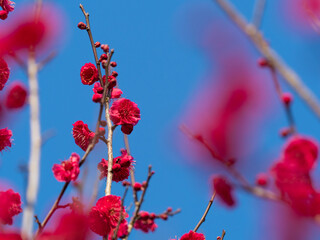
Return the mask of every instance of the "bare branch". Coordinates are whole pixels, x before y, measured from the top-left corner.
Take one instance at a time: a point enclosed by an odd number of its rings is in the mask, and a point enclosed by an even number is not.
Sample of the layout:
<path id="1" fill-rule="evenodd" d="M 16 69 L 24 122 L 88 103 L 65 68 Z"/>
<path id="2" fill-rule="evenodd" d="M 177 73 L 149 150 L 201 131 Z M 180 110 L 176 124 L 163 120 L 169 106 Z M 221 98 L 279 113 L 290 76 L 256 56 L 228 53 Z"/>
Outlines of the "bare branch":
<path id="1" fill-rule="evenodd" d="M 269 45 L 262 35 L 254 25 L 247 22 L 245 19 L 228 0 L 212 0 L 217 3 L 220 7 L 238 27 L 242 31 L 247 35 L 252 42 L 256 48 L 280 74 L 305 102 L 314 113 L 320 118 L 320 106 L 319 101 L 310 89 L 302 82 L 300 78 L 278 55 Z"/>

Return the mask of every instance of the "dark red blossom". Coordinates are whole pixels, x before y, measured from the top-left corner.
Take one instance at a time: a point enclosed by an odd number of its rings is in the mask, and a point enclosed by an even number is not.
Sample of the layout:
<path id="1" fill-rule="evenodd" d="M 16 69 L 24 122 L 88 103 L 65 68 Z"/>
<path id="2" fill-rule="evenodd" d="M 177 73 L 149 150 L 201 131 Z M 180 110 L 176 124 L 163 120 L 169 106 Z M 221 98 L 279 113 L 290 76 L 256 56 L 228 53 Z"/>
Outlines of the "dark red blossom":
<path id="1" fill-rule="evenodd" d="M 294 136 L 288 140 L 288 142 L 284 150 L 284 152 L 283 161 L 291 165 L 295 165 L 298 167 L 307 171 L 313 168 L 315 165 L 318 155 L 318 148 L 317 144 L 313 140 L 300 136 Z"/>
<path id="2" fill-rule="evenodd" d="M 86 240 L 92 239 L 89 235 L 89 228 L 88 219 L 86 215 L 84 215 L 77 213 L 67 213 L 69 214 L 65 214 L 56 222 L 57 224 L 53 232 L 45 232 L 40 235 L 37 239 L 38 240 Z"/>
<path id="3" fill-rule="evenodd" d="M 7 19 L 8 15 L 8 12 L 4 10 L 0 10 L 0 19 L 3 20 Z"/>
<path id="4" fill-rule="evenodd" d="M 133 102 L 128 99 L 122 98 L 123 99 L 116 100 L 112 105 L 109 111 L 110 113 L 110 117 L 114 124 L 116 125 L 129 124 L 136 125 L 140 119 L 140 110 L 137 105 L 137 104 Z"/>
<path id="5" fill-rule="evenodd" d="M 81 67 L 80 75 L 82 83 L 85 85 L 91 85 L 97 81 L 98 81 L 99 77 L 98 76 L 98 71 L 95 65 L 91 63 L 86 63 L 85 65 Z"/>
<path id="6" fill-rule="evenodd" d="M 83 121 L 78 121 L 73 124 L 73 136 L 75 140 L 75 142 L 82 150 L 86 151 L 89 145 L 93 139 L 95 135 L 95 133 L 90 131 L 87 124 L 84 124 Z"/>
<path id="7" fill-rule="evenodd" d="M 107 236 L 116 227 L 119 220 L 122 214 L 124 218 L 128 216 L 124 209 L 122 209 L 121 198 L 117 196 L 112 195 L 108 195 L 99 199 L 96 204 L 96 205 L 92 207 L 89 216 L 89 225 L 91 230 L 99 235 L 103 236 Z"/>
<path id="8" fill-rule="evenodd" d="M 195 231 L 190 230 L 190 232 L 183 235 L 180 239 L 181 240 L 205 240 L 205 236 L 203 234 L 194 232 Z"/>
<path id="9" fill-rule="evenodd" d="M 0 5 L 3 10 L 7 12 L 10 12 L 14 10 L 14 4 L 16 4 L 12 1 L 8 0 L 0 0 Z"/>
<path id="10" fill-rule="evenodd" d="M 12 134 L 11 130 L 9 130 L 6 128 L 2 129 L 0 129 L 0 151 L 1 151 L 8 148 L 9 147 L 11 147 L 11 140 Z"/>
<path id="11" fill-rule="evenodd" d="M 134 159 L 132 156 L 128 155 L 126 150 L 121 150 L 121 156 L 114 158 L 112 172 L 113 170 L 113 176 L 112 180 L 116 182 L 122 181 L 126 179 L 128 179 L 130 173 L 130 169 L 132 169 L 134 161 L 132 160 Z M 101 173 L 100 175 L 100 179 L 102 179 L 108 175 L 108 161 L 104 159 L 102 159 L 100 163 L 98 165 L 98 169 L 99 169 Z"/>
<path id="12" fill-rule="evenodd" d="M 279 161 L 275 163 L 271 170 L 273 176 L 275 180 L 275 183 L 281 194 L 282 199 L 299 215 L 313 217 L 320 214 L 320 194 L 315 189 L 310 174 L 315 165 L 318 154 L 318 149 L 317 145 L 313 140 L 300 136 L 294 136 L 288 140 L 285 147 L 282 155 Z"/>
<path id="13" fill-rule="evenodd" d="M 0 89 L 1 91 L 4 87 L 9 78 L 10 72 L 9 68 L 6 62 L 3 58 L 0 57 Z"/>
<path id="14" fill-rule="evenodd" d="M 140 211 L 139 213 L 139 217 L 137 221 L 135 222 L 134 227 L 135 229 L 139 229 L 146 233 L 150 232 L 148 231 L 154 232 L 157 227 L 157 226 L 154 221 L 155 217 L 150 215 L 149 213 L 144 211 Z"/>
<path id="15" fill-rule="evenodd" d="M 21 235 L 17 233 L 9 232 L 11 233 L 7 232 L 4 232 L 6 233 L 0 233 L 0 240 L 22 240 Z"/>
<path id="16" fill-rule="evenodd" d="M 19 193 L 15 193 L 12 189 L 10 189 L 6 191 L 0 191 L 0 221 L 3 225 L 4 224 L 12 225 L 14 216 L 17 215 L 22 212 L 21 203 L 21 198 Z"/>
<path id="17" fill-rule="evenodd" d="M 122 124 L 121 126 L 121 130 L 123 133 L 128 135 L 131 134 L 132 130 L 133 132 L 133 127 L 135 127 L 131 124 Z"/>
<path id="18" fill-rule="evenodd" d="M 58 10 L 51 4 L 43 4 L 40 11 L 35 11 L 34 5 L 33 4 L 26 6 L 24 6 L 23 10 L 16 12 L 14 19 L 1 29 L 0 36 L 0 56 L 12 52 L 16 53 L 18 51 L 28 49 L 31 47 L 39 54 L 39 50 L 48 50 L 51 43 L 56 43 L 56 37 L 61 29 L 64 29 L 61 23 L 63 18 Z M 4 0 L 4 2 L 8 2 L 8 0 Z"/>
<path id="19" fill-rule="evenodd" d="M 219 196 L 223 201 L 226 205 L 230 206 L 234 206 L 235 202 L 234 198 L 232 194 L 233 188 L 232 186 L 225 177 L 221 176 L 217 176 L 213 178 L 213 185 L 214 189 L 216 192 L 217 196 Z"/>
<path id="20" fill-rule="evenodd" d="M 63 160 L 61 164 L 54 164 L 52 170 L 56 179 L 61 182 L 65 182 L 74 181 L 76 180 L 80 172 L 79 165 L 80 157 L 78 154 L 74 153 L 72 153 L 69 159 L 64 161 Z"/>
<path id="21" fill-rule="evenodd" d="M 15 82 L 17 83 L 12 83 L 12 86 L 11 84 L 6 97 L 5 104 L 5 106 L 9 109 L 15 109 L 23 107 L 25 105 L 27 98 L 27 90 L 25 86 L 21 83 L 19 82 Z"/>

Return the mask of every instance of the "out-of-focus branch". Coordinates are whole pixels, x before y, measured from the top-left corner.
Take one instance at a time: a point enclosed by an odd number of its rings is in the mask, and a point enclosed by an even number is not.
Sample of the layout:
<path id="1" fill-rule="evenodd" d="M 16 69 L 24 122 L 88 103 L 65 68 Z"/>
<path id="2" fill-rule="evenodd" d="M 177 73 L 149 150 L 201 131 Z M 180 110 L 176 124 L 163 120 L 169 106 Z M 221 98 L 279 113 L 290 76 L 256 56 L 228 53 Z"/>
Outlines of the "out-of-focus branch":
<path id="1" fill-rule="evenodd" d="M 258 29 L 260 28 L 264 13 L 265 12 L 266 0 L 256 0 L 256 1 L 253 14 L 253 19 L 252 21 L 255 27 Z"/>
<path id="2" fill-rule="evenodd" d="M 32 235 L 33 223 L 34 211 L 34 207 L 37 197 L 39 185 L 40 173 L 40 164 L 41 144 L 40 115 L 40 109 L 38 89 L 38 66 L 36 62 L 34 50 L 30 50 L 29 54 L 28 63 L 29 94 L 30 114 L 30 136 L 31 138 L 29 163 L 28 168 L 28 179 L 26 197 L 26 206 L 23 213 L 22 228 L 22 236 L 25 238 L 30 238 Z"/>
<path id="3" fill-rule="evenodd" d="M 238 27 L 242 31 L 247 35 L 254 45 L 259 52 L 266 58 L 273 68 L 277 70 L 280 74 L 305 102 L 320 119 L 320 106 L 319 101 L 316 97 L 306 85 L 302 82 L 300 78 L 278 55 L 269 45 L 257 28 L 252 24 L 248 23 L 245 19 L 237 10 L 228 0 L 212 0 L 217 3 L 220 7 L 228 16 Z"/>
<path id="4" fill-rule="evenodd" d="M 39 62 L 38 66 L 39 70 L 40 70 L 54 58 L 57 54 L 57 53 L 58 52 L 54 51 L 52 52 L 44 59 L 40 62 Z"/>
<path id="5" fill-rule="evenodd" d="M 197 141 L 205 147 L 210 153 L 213 158 L 218 160 L 220 162 L 225 166 L 227 171 L 236 179 L 242 189 L 256 196 L 270 200 L 274 200 L 277 201 L 281 200 L 281 198 L 273 192 L 258 186 L 252 186 L 242 174 L 235 168 L 226 161 L 220 156 L 217 154 L 215 150 L 211 148 L 209 144 L 206 141 L 206 140 L 199 136 L 194 135 L 185 125 L 181 125 L 180 127 L 181 131 L 187 135 L 190 138 Z"/>
<path id="6" fill-rule="evenodd" d="M 214 192 L 210 200 L 209 201 L 209 202 L 203 215 L 200 220 L 196 226 L 193 231 L 196 232 L 197 232 L 197 231 L 203 222 L 205 222 L 206 217 L 212 205 L 216 195 L 216 192 Z"/>

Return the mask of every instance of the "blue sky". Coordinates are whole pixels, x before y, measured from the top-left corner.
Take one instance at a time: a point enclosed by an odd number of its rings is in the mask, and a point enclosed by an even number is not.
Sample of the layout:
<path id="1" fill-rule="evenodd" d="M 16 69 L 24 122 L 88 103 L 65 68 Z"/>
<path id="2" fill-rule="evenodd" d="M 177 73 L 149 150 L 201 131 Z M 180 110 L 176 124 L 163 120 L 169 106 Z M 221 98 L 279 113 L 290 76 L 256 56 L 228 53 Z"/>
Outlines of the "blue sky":
<path id="1" fill-rule="evenodd" d="M 214 68 L 204 49 L 192 40 L 192 34 L 196 34 L 204 29 L 207 21 L 226 19 L 212 1 L 206 0 L 149 1 L 145 0 L 127 1 L 86 0 L 82 1 L 75 0 L 69 1 L 58 0 L 54 1 L 64 13 L 64 24 L 57 49 L 59 55 L 40 72 L 41 125 L 42 131 L 54 131 L 54 136 L 43 146 L 41 164 L 41 181 L 36 212 L 42 220 L 63 185 L 54 179 L 51 169 L 53 164 L 68 158 L 72 152 L 84 153 L 74 142 L 71 132 L 73 123 L 78 120 L 83 120 L 93 130 L 98 112 L 98 105 L 91 102 L 92 86 L 82 86 L 79 75 L 81 66 L 88 62 L 93 62 L 93 56 L 87 34 L 76 27 L 79 21 L 85 21 L 78 4 L 82 3 L 89 13 L 94 40 L 109 44 L 115 50 L 114 59 L 118 64 L 116 70 L 119 74 L 118 81 L 125 97 L 137 103 L 141 111 L 141 120 L 129 137 L 132 154 L 136 161 L 137 181 L 144 181 L 147 173 L 147 166 L 151 163 L 156 173 L 151 181 L 142 209 L 151 212 L 161 213 L 169 206 L 183 209 L 180 214 L 166 221 L 158 221 L 159 228 L 153 233 L 145 234 L 137 231 L 133 234 L 132 239 L 167 239 L 177 237 L 194 228 L 201 216 L 211 195 L 210 175 L 219 170 L 199 167 L 186 155 L 177 142 L 181 138 L 178 126 L 184 121 L 182 117 L 194 95 L 205 83 L 205 76 Z M 297 71 L 304 81 L 317 95 L 319 91 L 319 36 L 302 32 L 289 25 L 284 19 L 280 1 L 269 0 L 262 26 L 262 31 L 276 51 Z M 268 213 L 270 206 L 267 202 L 237 191 L 237 207 L 230 210 L 217 201 L 199 231 L 206 234 L 208 240 L 215 239 L 224 228 L 227 232 L 227 239 L 258 239 L 277 238 L 267 223 Z M 0 175 L 4 182 L 23 194 L 25 184 L 22 176 L 17 169 L 19 165 L 27 162 L 29 151 L 29 106 L 24 110 L 14 113 L 8 126 L 14 133 L 14 146 L 9 150 L 1 154 Z M 280 104 L 272 107 L 272 116 L 266 120 L 262 129 L 255 152 L 246 172 L 252 181 L 256 173 L 267 169 L 280 153 L 282 141 L 278 135 L 279 129 L 286 125 L 286 119 Z M 300 99 L 294 98 L 293 113 L 300 133 L 319 139 L 320 133 L 318 126 L 319 121 Z M 103 144 L 99 144 L 86 163 L 89 173 L 86 195 L 90 196 L 90 190 L 95 178 L 96 164 L 107 154 Z M 251 19 L 254 0 L 234 1 L 244 15 Z M 27 84 L 26 78 L 23 73 L 17 66 L 13 66 L 10 81 L 19 79 Z M 234 45 L 244 42 L 253 60 L 260 56 L 243 36 L 241 40 L 234 40 Z M 122 135 L 118 131 L 115 137 L 114 152 L 115 156 L 123 146 Z M 212 17 L 191 15 L 199 8 L 212 12 Z M 119 183 L 115 188 L 115 194 L 122 195 L 122 188 Z M 26 1 L 16 1 L 17 10 Z M 69 191 L 64 201 L 71 197 L 75 191 Z M 99 195 L 103 195 L 103 183 L 101 182 Z M 282 81 L 283 87 L 287 90 L 292 90 Z M 272 102 L 277 102 L 275 94 Z M 127 205 L 132 201 L 128 197 Z"/>

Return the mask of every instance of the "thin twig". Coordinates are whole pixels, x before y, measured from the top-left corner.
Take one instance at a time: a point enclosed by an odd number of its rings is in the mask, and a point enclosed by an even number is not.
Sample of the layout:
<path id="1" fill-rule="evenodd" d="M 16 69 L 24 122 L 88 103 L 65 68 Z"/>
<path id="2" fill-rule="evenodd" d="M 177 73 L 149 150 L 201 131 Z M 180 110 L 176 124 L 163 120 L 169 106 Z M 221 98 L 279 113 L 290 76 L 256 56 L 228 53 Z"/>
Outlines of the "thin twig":
<path id="1" fill-rule="evenodd" d="M 120 226 L 120 225 L 124 218 L 123 213 L 124 205 L 124 201 L 126 197 L 128 190 L 128 186 L 126 186 L 121 202 L 121 212 L 120 217 L 117 224 L 116 229 L 114 231 L 112 238 L 112 240 L 116 240 L 117 238 L 118 233 Z"/>
<path id="2" fill-rule="evenodd" d="M 209 202 L 203 215 L 200 220 L 196 226 L 193 231 L 196 232 L 197 232 L 197 231 L 203 222 L 205 222 L 206 217 L 212 205 L 216 195 L 216 194 L 215 190 L 210 200 L 209 201 Z"/>
<path id="3" fill-rule="evenodd" d="M 226 231 L 224 230 L 222 231 L 221 240 L 223 240 L 226 234 Z"/>
<path id="4" fill-rule="evenodd" d="M 98 69 L 99 79 L 101 86 L 103 86 L 101 70 L 101 67 L 100 62 L 98 57 L 97 52 L 95 45 L 95 43 L 93 39 L 91 28 L 90 29 L 89 13 L 85 11 L 85 10 L 82 4 L 80 4 L 80 7 L 84 15 L 86 20 L 86 24 L 87 28 L 86 28 L 90 41 L 93 52 L 96 65 L 97 69 Z"/>
<path id="5" fill-rule="evenodd" d="M 135 205 L 139 204 L 138 203 L 137 191 L 134 189 L 135 179 L 135 175 L 134 175 L 135 173 L 133 168 L 130 169 L 131 184 L 133 195 L 133 197 Z M 130 147 L 129 143 L 128 136 L 127 134 L 122 135 L 124 136 L 124 140 L 126 151 L 127 149 L 127 154 L 131 156 Z"/>
<path id="6" fill-rule="evenodd" d="M 281 102 L 285 109 L 285 112 L 289 123 L 290 129 L 290 133 L 295 133 L 296 131 L 296 129 L 294 121 L 293 114 L 292 116 L 291 104 L 287 104 L 283 102 L 282 98 L 283 94 L 283 92 L 280 85 L 277 75 L 276 70 L 275 72 L 274 68 L 270 67 L 272 78 L 275 85 L 276 91 Z"/>
<path id="7" fill-rule="evenodd" d="M 128 232 L 127 236 L 122 240 L 127 240 L 133 228 L 134 224 L 138 218 L 140 209 L 145 197 L 146 191 L 148 187 L 150 180 L 154 173 L 152 170 L 151 164 L 148 169 L 148 176 L 146 182 L 146 183 L 143 190 L 138 203 L 135 207 L 135 210 L 129 224 L 128 225 Z"/>
<path id="8" fill-rule="evenodd" d="M 38 224 L 38 225 L 39 230 L 42 226 L 40 221 L 39 220 L 37 215 L 34 216 L 34 217 L 37 224 Z"/>
<path id="9" fill-rule="evenodd" d="M 214 0 L 220 7 L 238 27 L 242 31 L 247 35 L 252 42 L 256 48 L 281 75 L 287 82 L 298 94 L 305 102 L 316 115 L 320 118 L 320 106 L 319 101 L 310 89 L 302 82 L 300 78 L 278 55 L 269 45 L 262 35 L 255 26 L 247 22 L 245 19 L 237 10 L 228 0 Z"/>
<path id="10" fill-rule="evenodd" d="M 210 153 L 213 158 L 218 160 L 225 166 L 227 171 L 239 182 L 241 188 L 246 191 L 256 196 L 270 200 L 274 200 L 277 201 L 281 200 L 281 198 L 273 192 L 258 186 L 251 186 L 251 185 L 241 173 L 235 168 L 226 161 L 220 156 L 217 154 L 215 150 L 211 148 L 211 146 L 206 142 L 207 141 L 200 136 L 199 136 L 192 134 L 190 130 L 184 125 L 180 126 L 181 131 L 185 133 L 186 135 L 192 139 L 197 141 L 203 145 Z"/>
<path id="11" fill-rule="evenodd" d="M 35 52 L 31 49 L 29 53 L 28 64 L 29 95 L 30 113 L 30 143 L 30 153 L 28 169 L 28 179 L 26 196 L 26 200 L 27 204 L 25 208 L 23 213 L 22 228 L 22 235 L 27 238 L 31 238 L 32 234 L 33 225 L 34 207 L 37 198 L 39 185 L 40 173 L 41 140 L 40 119 L 40 107 L 38 89 L 38 66 L 36 62 L 35 56 Z"/>

